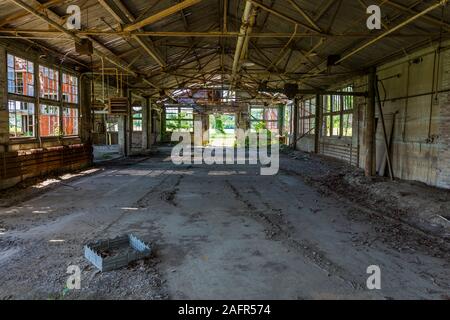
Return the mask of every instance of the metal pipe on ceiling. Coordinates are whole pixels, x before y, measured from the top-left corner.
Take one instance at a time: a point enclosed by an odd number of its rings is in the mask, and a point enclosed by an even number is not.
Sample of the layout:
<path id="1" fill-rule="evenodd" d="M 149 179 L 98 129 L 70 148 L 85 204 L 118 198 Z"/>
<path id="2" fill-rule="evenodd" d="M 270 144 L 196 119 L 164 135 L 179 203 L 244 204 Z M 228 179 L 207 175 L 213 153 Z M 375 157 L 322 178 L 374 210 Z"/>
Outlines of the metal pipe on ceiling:
<path id="1" fill-rule="evenodd" d="M 238 71 L 240 66 L 240 62 L 243 56 L 245 56 L 248 46 L 248 34 L 250 34 L 255 20 L 255 12 L 251 2 L 250 1 L 246 1 L 242 18 L 242 22 L 239 35 L 236 46 L 232 68 L 232 83 L 234 82 Z M 247 45 L 247 48 L 244 47 Z"/>
<path id="2" fill-rule="evenodd" d="M 447 4 L 450 0 L 439 0 L 438 2 L 419 13 L 411 17 L 405 21 L 378 36 L 374 39 L 353 50 L 337 61 L 335 64 L 338 64 L 348 59 L 361 51 L 383 39 L 387 36 L 410 24 L 419 18 L 438 8 Z"/>

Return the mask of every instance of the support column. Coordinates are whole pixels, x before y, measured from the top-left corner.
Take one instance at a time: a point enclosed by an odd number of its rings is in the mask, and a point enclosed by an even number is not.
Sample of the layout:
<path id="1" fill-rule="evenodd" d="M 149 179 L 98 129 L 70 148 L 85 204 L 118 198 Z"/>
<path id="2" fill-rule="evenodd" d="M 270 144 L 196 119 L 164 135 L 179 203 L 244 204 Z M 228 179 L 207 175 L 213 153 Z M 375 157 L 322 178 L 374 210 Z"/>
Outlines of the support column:
<path id="1" fill-rule="evenodd" d="M 9 121 L 7 97 L 7 79 L 6 64 L 7 66 L 6 59 L 6 50 L 2 47 L 0 47 L 0 152 L 6 152 L 7 146 L 9 142 Z"/>
<path id="2" fill-rule="evenodd" d="M 204 146 L 208 144 L 209 144 L 210 140 L 209 135 L 209 114 L 206 114 L 206 113 L 202 115 L 203 134 L 203 144 Z"/>
<path id="3" fill-rule="evenodd" d="M 375 157 L 376 153 L 375 136 L 376 132 L 375 121 L 375 96 L 376 74 L 376 68 L 371 68 L 368 78 L 368 101 L 366 110 L 365 123 L 365 146 L 366 150 L 365 155 L 365 176 L 374 176 L 376 171 L 376 162 Z"/>
<path id="4" fill-rule="evenodd" d="M 297 148 L 297 144 L 299 129 L 299 98 L 294 98 L 294 102 L 293 107 L 294 108 L 293 113 L 293 118 L 294 116 L 293 123 L 293 149 L 296 150 Z"/>
<path id="5" fill-rule="evenodd" d="M 153 135 L 152 136 L 153 126 L 153 120 L 152 115 L 153 117 L 152 106 L 152 102 L 150 98 L 151 97 L 146 97 L 148 108 L 147 120 L 148 122 L 147 130 L 148 134 L 147 143 L 148 143 L 147 148 L 150 149 L 153 144 L 153 139 L 152 141 Z"/>
<path id="6" fill-rule="evenodd" d="M 145 97 L 142 102 L 143 102 L 142 115 L 142 149 L 145 150 L 149 149 L 149 144 L 151 128 L 150 121 L 149 122 L 150 116 L 149 117 L 150 111 L 150 107 L 149 98 Z"/>
<path id="7" fill-rule="evenodd" d="M 320 139 L 322 127 L 322 114 L 323 110 L 322 101 L 322 96 L 320 95 L 316 95 L 316 100 L 315 121 L 315 134 L 314 151 L 317 155 L 320 151 Z"/>
<path id="8" fill-rule="evenodd" d="M 127 117 L 122 115 L 118 117 L 118 142 L 121 154 L 126 156 L 127 154 L 127 149 L 126 130 L 126 122 Z"/>
<path id="9" fill-rule="evenodd" d="M 125 90 L 124 88 L 124 95 L 125 93 L 128 99 L 128 104 L 129 106 L 125 123 L 126 123 L 126 154 L 127 156 L 132 154 L 133 136 L 133 121 L 132 102 L 132 98 L 131 91 L 127 89 Z"/>
<path id="10" fill-rule="evenodd" d="M 87 78 L 83 78 L 80 82 L 80 87 L 81 87 L 80 91 L 81 95 L 80 98 L 80 113 L 81 117 L 80 126 L 80 136 L 83 142 L 88 144 L 92 144 L 92 127 L 91 104 L 91 81 Z"/>

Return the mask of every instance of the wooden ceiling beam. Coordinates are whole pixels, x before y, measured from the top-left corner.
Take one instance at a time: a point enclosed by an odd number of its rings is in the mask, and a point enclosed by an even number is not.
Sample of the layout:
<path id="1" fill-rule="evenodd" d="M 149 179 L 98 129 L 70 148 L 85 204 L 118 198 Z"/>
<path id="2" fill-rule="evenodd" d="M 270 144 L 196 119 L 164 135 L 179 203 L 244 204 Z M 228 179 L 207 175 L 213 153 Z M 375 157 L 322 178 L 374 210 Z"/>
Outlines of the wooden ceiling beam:
<path id="1" fill-rule="evenodd" d="M 161 11 L 133 24 L 129 25 L 123 29 L 127 32 L 134 31 L 138 29 L 154 23 L 176 13 L 184 9 L 194 5 L 202 1 L 203 0 L 185 0 L 181 2 Z"/>
<path id="2" fill-rule="evenodd" d="M 128 9 L 124 6 L 120 0 L 114 0 L 114 3 L 121 12 L 126 18 L 125 20 L 112 8 L 106 0 L 97 0 L 100 4 L 119 24 L 123 25 L 127 23 L 133 23 L 135 20 L 134 16 L 130 13 Z M 130 37 L 132 37 L 152 59 L 158 63 L 160 67 L 164 68 L 166 65 L 162 58 L 160 57 L 159 53 L 144 40 L 137 36 L 133 35 Z"/>

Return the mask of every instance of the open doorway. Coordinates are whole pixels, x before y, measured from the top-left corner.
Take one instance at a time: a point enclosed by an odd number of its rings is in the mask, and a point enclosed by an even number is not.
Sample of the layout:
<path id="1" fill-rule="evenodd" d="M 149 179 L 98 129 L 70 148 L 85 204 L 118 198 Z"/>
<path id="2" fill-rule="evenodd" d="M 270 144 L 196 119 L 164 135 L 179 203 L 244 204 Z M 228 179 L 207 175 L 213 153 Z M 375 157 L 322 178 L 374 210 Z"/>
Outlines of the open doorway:
<path id="1" fill-rule="evenodd" d="M 232 147 L 235 145 L 236 135 L 235 137 L 236 122 L 236 118 L 235 114 L 215 114 L 209 116 L 209 128 L 210 146 L 219 146 Z"/>

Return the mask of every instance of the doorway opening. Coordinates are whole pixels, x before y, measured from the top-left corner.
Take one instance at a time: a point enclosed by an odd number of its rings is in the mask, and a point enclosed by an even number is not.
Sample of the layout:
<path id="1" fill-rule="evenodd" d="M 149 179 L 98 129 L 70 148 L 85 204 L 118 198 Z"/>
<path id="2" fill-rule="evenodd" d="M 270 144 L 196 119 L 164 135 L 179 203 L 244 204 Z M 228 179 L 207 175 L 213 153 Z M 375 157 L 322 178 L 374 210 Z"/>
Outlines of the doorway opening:
<path id="1" fill-rule="evenodd" d="M 209 146 L 217 146 L 234 147 L 236 139 L 236 132 L 235 134 L 236 126 L 236 118 L 235 114 L 215 114 L 209 116 Z"/>

